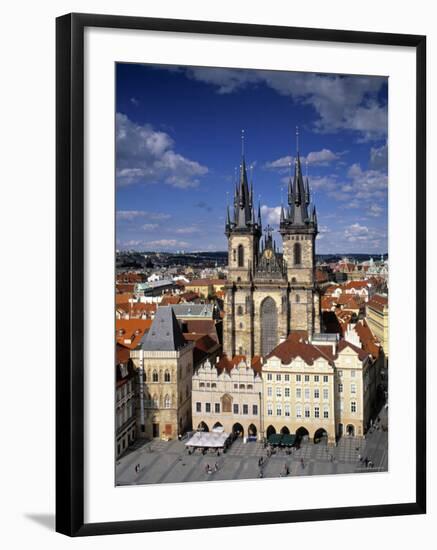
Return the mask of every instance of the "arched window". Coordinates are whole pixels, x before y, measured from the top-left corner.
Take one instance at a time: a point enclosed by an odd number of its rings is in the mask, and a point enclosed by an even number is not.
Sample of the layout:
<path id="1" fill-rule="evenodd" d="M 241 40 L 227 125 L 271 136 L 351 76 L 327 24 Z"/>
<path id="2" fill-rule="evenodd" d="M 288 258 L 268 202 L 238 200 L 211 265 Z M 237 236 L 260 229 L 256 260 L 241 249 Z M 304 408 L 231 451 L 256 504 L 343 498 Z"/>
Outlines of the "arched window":
<path id="1" fill-rule="evenodd" d="M 242 244 L 239 244 L 238 247 L 238 266 L 240 267 L 244 267 L 244 248 Z"/>
<path id="2" fill-rule="evenodd" d="M 294 264 L 296 265 L 300 265 L 301 263 L 301 247 L 300 243 L 295 243 L 293 248 L 294 252 Z"/>
<path id="3" fill-rule="evenodd" d="M 296 295 L 295 300 L 296 303 L 299 303 L 300 301 L 300 296 L 298 295 Z"/>
<path id="4" fill-rule="evenodd" d="M 171 406 L 171 401 L 169 395 L 166 395 L 164 401 L 164 407 L 166 408 L 170 408 Z"/>
<path id="5" fill-rule="evenodd" d="M 154 382 L 158 382 L 159 378 L 158 377 L 158 372 L 155 370 L 154 369 L 152 376 L 152 381 Z"/>
<path id="6" fill-rule="evenodd" d="M 152 401 L 153 407 L 157 407 L 159 406 L 158 399 L 157 395 L 155 395 L 157 394 L 153 395 Z"/>
<path id="7" fill-rule="evenodd" d="M 273 348 L 278 344 L 277 329 L 278 322 L 276 305 L 274 301 L 271 297 L 267 297 L 262 302 L 260 311 L 261 321 L 261 355 L 265 356 L 272 351 Z"/>
<path id="8" fill-rule="evenodd" d="M 243 323 L 240 323 L 239 326 L 240 329 L 243 329 Z"/>
<path id="9" fill-rule="evenodd" d="M 167 370 L 166 369 L 164 376 L 164 380 L 165 382 L 169 382 L 171 381 L 170 372 Z"/>
<path id="10" fill-rule="evenodd" d="M 243 315 L 243 306 L 239 305 L 237 309 L 237 315 Z"/>

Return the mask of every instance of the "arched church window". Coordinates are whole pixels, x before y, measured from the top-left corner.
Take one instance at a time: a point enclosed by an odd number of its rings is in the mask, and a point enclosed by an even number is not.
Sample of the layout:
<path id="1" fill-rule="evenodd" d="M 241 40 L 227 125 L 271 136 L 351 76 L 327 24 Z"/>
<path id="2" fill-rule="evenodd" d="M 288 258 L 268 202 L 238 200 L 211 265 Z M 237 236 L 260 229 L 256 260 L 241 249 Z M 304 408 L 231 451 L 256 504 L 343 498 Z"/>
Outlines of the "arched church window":
<path id="1" fill-rule="evenodd" d="M 237 314 L 239 315 L 243 315 L 243 308 L 240 304 L 240 306 L 238 306 L 237 310 Z"/>
<path id="2" fill-rule="evenodd" d="M 238 266 L 240 267 L 244 267 L 244 248 L 242 244 L 241 244 L 239 245 L 238 246 Z"/>
<path id="3" fill-rule="evenodd" d="M 164 376 L 164 381 L 166 382 L 170 382 L 171 380 L 170 376 L 170 372 L 167 370 L 166 369 Z"/>
<path id="4" fill-rule="evenodd" d="M 300 243 L 295 243 L 293 248 L 294 254 L 294 264 L 297 265 L 301 264 L 301 247 Z"/>
<path id="5" fill-rule="evenodd" d="M 158 382 L 158 372 L 155 370 L 154 369 L 152 376 L 152 381 L 154 382 Z"/>
<path id="6" fill-rule="evenodd" d="M 233 249 L 233 260 L 235 263 L 236 259 L 236 249 Z"/>
<path id="7" fill-rule="evenodd" d="M 276 305 L 274 301 L 270 296 L 264 299 L 261 305 L 260 315 L 261 319 L 261 355 L 265 356 L 272 351 L 272 350 L 277 344 L 277 328 L 278 322 Z"/>
<path id="8" fill-rule="evenodd" d="M 296 303 L 299 303 L 300 301 L 300 296 L 298 295 L 296 295 L 295 300 Z"/>
<path id="9" fill-rule="evenodd" d="M 243 329 L 243 323 L 240 323 L 239 326 L 240 329 Z"/>

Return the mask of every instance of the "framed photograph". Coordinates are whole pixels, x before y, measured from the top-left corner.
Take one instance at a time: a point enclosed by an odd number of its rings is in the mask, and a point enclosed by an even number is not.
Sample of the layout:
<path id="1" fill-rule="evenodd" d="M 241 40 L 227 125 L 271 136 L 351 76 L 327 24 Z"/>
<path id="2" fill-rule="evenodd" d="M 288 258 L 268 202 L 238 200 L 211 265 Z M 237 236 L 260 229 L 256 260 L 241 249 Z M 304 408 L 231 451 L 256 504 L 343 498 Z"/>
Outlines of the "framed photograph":
<path id="1" fill-rule="evenodd" d="M 426 513 L 425 407 L 425 317 L 426 40 L 424 36 L 70 13 L 57 19 L 57 531 L 72 536 L 203 528 Z"/>

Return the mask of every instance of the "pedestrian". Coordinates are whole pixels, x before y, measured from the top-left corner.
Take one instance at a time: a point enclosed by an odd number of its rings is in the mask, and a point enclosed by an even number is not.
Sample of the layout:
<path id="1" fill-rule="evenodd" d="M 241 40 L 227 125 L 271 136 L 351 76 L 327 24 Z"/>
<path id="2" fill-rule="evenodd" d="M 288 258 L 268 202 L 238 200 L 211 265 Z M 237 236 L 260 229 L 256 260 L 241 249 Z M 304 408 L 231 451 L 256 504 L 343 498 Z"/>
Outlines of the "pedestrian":
<path id="1" fill-rule="evenodd" d="M 366 468 L 368 465 L 369 459 L 366 457 L 365 457 L 364 461 Z"/>
<path id="2" fill-rule="evenodd" d="M 305 459 L 301 458 L 301 466 L 303 470 L 305 467 L 304 460 Z"/>
<path id="3" fill-rule="evenodd" d="M 214 471 L 217 472 L 218 470 L 218 466 L 217 461 L 214 466 Z"/>
<path id="4" fill-rule="evenodd" d="M 361 454 L 358 454 L 358 459 L 360 463 L 362 461 L 362 457 Z"/>
<path id="5" fill-rule="evenodd" d="M 209 473 L 210 468 L 209 464 L 206 464 L 205 469 L 205 473 Z"/>

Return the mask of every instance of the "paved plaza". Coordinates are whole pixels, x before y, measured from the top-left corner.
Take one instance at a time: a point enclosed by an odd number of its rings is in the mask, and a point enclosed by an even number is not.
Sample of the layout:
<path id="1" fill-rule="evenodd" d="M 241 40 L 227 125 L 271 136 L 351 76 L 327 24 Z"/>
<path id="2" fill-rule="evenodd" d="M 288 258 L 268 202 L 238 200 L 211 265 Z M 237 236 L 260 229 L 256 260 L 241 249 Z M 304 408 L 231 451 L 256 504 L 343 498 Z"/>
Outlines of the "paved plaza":
<path id="1" fill-rule="evenodd" d="M 185 441 L 137 441 L 116 463 L 116 485 L 123 485 L 161 483 L 172 483 L 259 478 L 261 469 L 264 478 L 272 478 L 284 476 L 287 468 L 290 476 L 340 474 L 364 472 L 386 471 L 388 467 L 388 433 L 380 428 L 370 430 L 364 439 L 345 436 L 339 440 L 337 446 L 329 446 L 325 443 L 302 442 L 300 449 L 293 449 L 289 455 L 285 450 L 278 450 L 268 458 L 267 450 L 261 442 L 245 442 L 238 438 L 225 453 L 208 452 L 204 455 L 198 452 L 189 456 L 185 447 Z M 387 409 L 383 408 L 380 414 L 380 425 L 387 425 Z M 262 469 L 258 464 L 262 457 L 264 463 Z M 366 458 L 372 462 L 366 466 L 364 460 Z M 212 472 L 207 472 L 208 464 Z M 139 463 L 139 471 L 135 468 Z"/>

